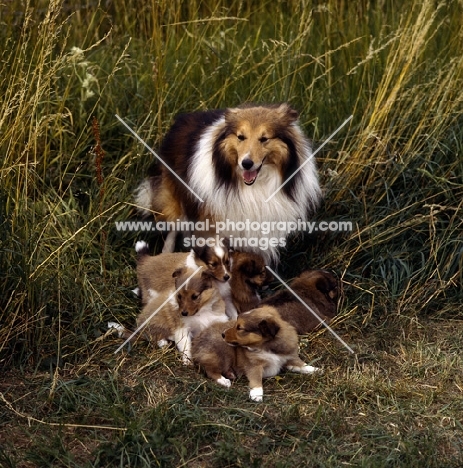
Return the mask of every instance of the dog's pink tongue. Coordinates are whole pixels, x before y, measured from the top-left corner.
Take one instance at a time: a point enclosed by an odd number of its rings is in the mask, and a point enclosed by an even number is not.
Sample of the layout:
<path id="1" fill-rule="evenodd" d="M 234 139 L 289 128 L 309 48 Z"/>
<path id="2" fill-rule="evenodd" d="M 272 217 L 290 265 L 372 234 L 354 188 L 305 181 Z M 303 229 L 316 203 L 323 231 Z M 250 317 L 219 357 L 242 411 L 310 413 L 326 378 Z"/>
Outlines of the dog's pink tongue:
<path id="1" fill-rule="evenodd" d="M 257 176 L 257 170 L 253 170 L 255 171 L 244 171 L 243 173 L 243 177 L 245 181 L 245 182 L 249 183 L 253 181 Z"/>

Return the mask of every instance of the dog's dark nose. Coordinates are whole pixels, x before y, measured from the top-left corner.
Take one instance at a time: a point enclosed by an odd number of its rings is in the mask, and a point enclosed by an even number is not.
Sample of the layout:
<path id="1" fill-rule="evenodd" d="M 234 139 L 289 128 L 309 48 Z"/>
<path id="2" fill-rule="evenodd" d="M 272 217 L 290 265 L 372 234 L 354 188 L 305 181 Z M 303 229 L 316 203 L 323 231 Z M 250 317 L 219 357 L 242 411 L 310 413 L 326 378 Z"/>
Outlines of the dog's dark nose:
<path id="1" fill-rule="evenodd" d="M 230 279 L 230 275 L 226 274 L 225 274 L 223 278 L 224 281 L 228 281 Z"/>
<path id="2" fill-rule="evenodd" d="M 251 169 L 253 167 L 254 163 L 252 160 L 247 158 L 248 159 L 244 159 L 241 164 L 244 169 L 247 170 Z"/>
<path id="3" fill-rule="evenodd" d="M 182 316 L 188 316 L 188 312 L 184 310 L 183 312 L 182 310 L 182 314 L 181 312 Z"/>

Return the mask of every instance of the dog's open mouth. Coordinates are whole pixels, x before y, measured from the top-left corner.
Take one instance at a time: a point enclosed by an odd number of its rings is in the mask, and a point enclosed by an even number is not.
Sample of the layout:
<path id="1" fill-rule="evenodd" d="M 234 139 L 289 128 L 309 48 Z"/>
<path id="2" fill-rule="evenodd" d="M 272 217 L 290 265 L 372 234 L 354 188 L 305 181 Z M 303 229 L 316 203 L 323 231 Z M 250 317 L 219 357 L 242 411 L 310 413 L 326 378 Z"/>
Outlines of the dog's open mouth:
<path id="1" fill-rule="evenodd" d="M 244 170 L 243 173 L 243 179 L 246 185 L 251 185 L 255 182 L 260 171 L 263 165 L 263 161 L 262 164 L 255 170 L 250 171 Z"/>

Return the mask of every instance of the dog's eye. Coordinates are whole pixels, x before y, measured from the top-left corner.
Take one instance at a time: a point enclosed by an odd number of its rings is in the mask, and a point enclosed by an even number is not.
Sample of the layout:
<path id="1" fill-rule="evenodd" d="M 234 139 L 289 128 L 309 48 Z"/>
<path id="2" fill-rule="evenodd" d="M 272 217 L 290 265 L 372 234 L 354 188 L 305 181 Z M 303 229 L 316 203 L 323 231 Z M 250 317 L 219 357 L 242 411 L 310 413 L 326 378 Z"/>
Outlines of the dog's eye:
<path id="1" fill-rule="evenodd" d="M 237 137 L 240 141 L 244 141 L 246 138 L 244 135 L 240 134 L 241 135 L 237 135 Z"/>
<path id="2" fill-rule="evenodd" d="M 262 143 L 264 143 L 268 141 L 268 138 L 264 136 L 263 136 L 259 138 L 259 141 Z"/>
<path id="3" fill-rule="evenodd" d="M 178 300 L 181 300 L 182 299 L 182 295 L 180 294 L 177 295 Z"/>
<path id="4" fill-rule="evenodd" d="M 193 300 L 197 300 L 199 298 L 199 294 L 193 294 L 192 297 Z"/>
<path id="5" fill-rule="evenodd" d="M 210 264 L 209 262 L 209 267 L 213 269 L 217 267 L 217 263 L 215 262 L 211 262 Z"/>

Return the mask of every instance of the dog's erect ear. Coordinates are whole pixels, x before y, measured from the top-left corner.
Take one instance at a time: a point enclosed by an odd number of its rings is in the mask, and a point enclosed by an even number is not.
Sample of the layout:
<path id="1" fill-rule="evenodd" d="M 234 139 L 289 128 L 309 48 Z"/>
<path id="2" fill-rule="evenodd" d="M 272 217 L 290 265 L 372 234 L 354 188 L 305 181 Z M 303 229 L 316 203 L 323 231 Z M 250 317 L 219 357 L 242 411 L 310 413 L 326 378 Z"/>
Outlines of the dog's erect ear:
<path id="1" fill-rule="evenodd" d="M 173 272 L 172 277 L 175 278 L 179 277 L 184 271 L 184 268 L 179 268 L 177 269 Z"/>
<path id="2" fill-rule="evenodd" d="M 287 122 L 287 124 L 293 123 L 293 122 L 297 121 L 298 117 L 298 112 L 294 109 L 290 107 L 288 103 L 282 103 L 277 109 L 277 110 L 280 114 Z"/>
<path id="3" fill-rule="evenodd" d="M 268 319 L 263 319 L 259 324 L 258 326 L 261 333 L 263 337 L 269 337 L 274 338 L 280 329 L 279 325 L 271 319 L 267 320 Z"/>

